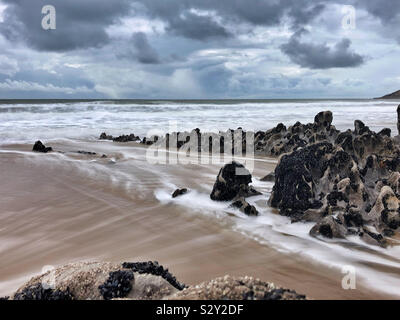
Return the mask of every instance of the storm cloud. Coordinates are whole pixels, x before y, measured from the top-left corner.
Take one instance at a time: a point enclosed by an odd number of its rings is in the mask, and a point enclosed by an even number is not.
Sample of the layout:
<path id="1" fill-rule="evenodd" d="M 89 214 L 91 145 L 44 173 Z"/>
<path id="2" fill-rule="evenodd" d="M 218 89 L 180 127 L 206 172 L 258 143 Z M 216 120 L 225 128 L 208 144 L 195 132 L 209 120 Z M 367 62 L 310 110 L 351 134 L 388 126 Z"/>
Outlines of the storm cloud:
<path id="1" fill-rule="evenodd" d="M 333 96 L 357 97 L 373 95 L 377 96 L 400 88 L 400 73 L 395 69 L 400 51 L 400 2 L 396 0 L 251 0 L 51 0 L 0 0 L 0 97 L 50 97 L 176 98 L 182 97 L 191 98 L 275 98 Z M 42 7 L 46 5 L 52 5 L 56 8 L 57 30 L 42 30 Z M 345 30 L 342 25 L 344 5 L 355 6 L 357 21 L 355 29 Z M 375 79 L 383 76 L 378 87 Z"/>
<path id="2" fill-rule="evenodd" d="M 76 49 L 81 49 L 101 46 L 109 42 L 110 38 L 105 29 L 114 23 L 119 19 L 129 14 L 131 10 L 131 1 L 127 0 L 100 1 L 96 0 L 70 0 L 66 1 L 60 0 L 54 0 L 49 2 L 48 0 L 1 0 L 7 7 L 3 14 L 3 21 L 0 25 L 0 32 L 8 39 L 12 41 L 21 41 L 38 50 L 47 51 L 66 51 Z M 50 4 L 56 7 L 57 29 L 46 32 L 42 29 L 41 24 L 42 14 L 41 16 L 42 7 Z"/>
<path id="3" fill-rule="evenodd" d="M 289 56 L 292 62 L 306 68 L 317 69 L 342 68 L 356 67 L 364 63 L 364 57 L 350 50 L 351 41 L 348 39 L 343 39 L 331 47 L 324 43 L 322 44 L 317 44 L 305 42 L 301 42 L 301 35 L 305 33 L 304 31 L 295 33 L 290 39 L 288 43 L 283 44 L 281 48 L 284 53 Z"/>

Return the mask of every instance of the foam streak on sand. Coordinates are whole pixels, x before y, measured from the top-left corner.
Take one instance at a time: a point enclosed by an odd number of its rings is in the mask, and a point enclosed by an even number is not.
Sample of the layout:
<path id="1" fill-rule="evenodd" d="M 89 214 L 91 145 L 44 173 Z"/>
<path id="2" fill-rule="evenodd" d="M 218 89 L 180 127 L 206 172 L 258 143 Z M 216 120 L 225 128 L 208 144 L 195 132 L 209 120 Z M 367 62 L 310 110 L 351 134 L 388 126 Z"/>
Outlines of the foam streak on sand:
<path id="1" fill-rule="evenodd" d="M 395 248 L 379 253 L 372 247 L 354 241 L 354 246 L 350 247 L 340 242 L 321 242 L 308 236 L 309 226 L 301 223 L 292 225 L 287 218 L 275 214 L 266 204 L 273 184 L 257 180 L 275 168 L 272 161 L 255 161 L 254 184 L 264 195 L 248 199 L 262 214 L 258 217 L 248 217 L 226 203 L 210 201 L 209 195 L 220 165 L 152 165 L 145 161 L 145 149 L 135 144 L 116 145 L 111 142 L 61 142 L 50 145 L 55 149 L 65 152 L 42 155 L 28 152 L 31 146 L 19 145 L 4 147 L 0 157 L 0 179 L 7 182 L 0 185 L 1 226 L 0 241 L 4 244 L 1 248 L 0 275 L 0 294 L 9 294 L 32 274 L 39 273 L 44 265 L 59 265 L 79 260 L 98 259 L 105 261 L 136 261 L 157 260 L 170 267 L 182 282 L 193 284 L 226 274 L 255 276 L 301 292 L 315 298 L 382 298 L 396 294 L 393 289 L 398 287 L 399 253 Z M 340 269 L 343 264 L 356 266 L 359 277 L 356 290 L 343 290 L 341 286 L 342 273 Z M 190 192 L 173 200 L 170 196 L 174 190 L 181 187 L 189 188 Z M 73 153 L 72 150 L 90 150 L 99 154 L 107 154 L 108 158 Z"/>

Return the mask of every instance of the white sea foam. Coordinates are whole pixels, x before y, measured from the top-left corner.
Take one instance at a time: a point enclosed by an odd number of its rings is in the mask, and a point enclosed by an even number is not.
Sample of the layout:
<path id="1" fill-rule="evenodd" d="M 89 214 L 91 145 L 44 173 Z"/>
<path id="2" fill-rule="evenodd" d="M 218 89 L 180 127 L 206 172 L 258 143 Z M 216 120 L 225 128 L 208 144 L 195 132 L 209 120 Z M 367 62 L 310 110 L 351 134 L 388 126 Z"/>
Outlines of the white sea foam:
<path id="1" fill-rule="evenodd" d="M 170 121 L 177 121 L 177 129 L 181 131 L 199 128 L 204 131 L 215 131 L 241 127 L 250 130 L 266 130 L 281 122 L 288 126 L 298 121 L 305 123 L 312 122 L 317 112 L 330 109 L 334 115 L 334 125 L 341 130 L 351 128 L 355 119 L 363 120 L 372 130 L 379 130 L 386 126 L 396 131 L 396 108 L 400 101 L 362 100 L 302 100 L 280 101 L 272 100 L 260 102 L 245 101 L 233 102 L 172 102 L 155 101 L 143 102 L 126 102 L 106 101 L 33 104 L 0 104 L 0 143 L 21 142 L 31 142 L 37 139 L 48 140 L 67 138 L 95 139 L 103 131 L 115 135 L 131 133 L 142 136 L 148 135 L 149 130 L 158 129 L 164 133 L 171 130 Z"/>

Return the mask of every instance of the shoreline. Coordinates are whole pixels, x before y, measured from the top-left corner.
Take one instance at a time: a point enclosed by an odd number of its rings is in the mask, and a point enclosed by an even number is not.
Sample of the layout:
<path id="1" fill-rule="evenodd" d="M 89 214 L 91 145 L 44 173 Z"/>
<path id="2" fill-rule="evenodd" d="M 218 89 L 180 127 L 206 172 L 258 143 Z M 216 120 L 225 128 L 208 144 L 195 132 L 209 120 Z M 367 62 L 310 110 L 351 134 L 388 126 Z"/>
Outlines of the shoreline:
<path id="1" fill-rule="evenodd" d="M 23 204 L 16 199 L 7 203 L 8 219 L 2 221 L 1 225 L 7 225 L 10 230 L 7 234 L 2 233 L 2 237 L 14 239 L 25 238 L 34 223 L 35 231 L 44 227 L 43 233 L 7 249 L 14 257 L 10 261 L 3 251 L 0 272 L 2 282 L 17 278 L 26 271 L 27 264 L 32 275 L 38 273 L 43 265 L 50 264 L 59 265 L 84 259 L 99 259 L 103 261 L 137 260 L 157 260 L 170 267 L 181 281 L 193 284 L 227 274 L 238 276 L 250 275 L 297 291 L 315 299 L 386 299 L 395 297 L 379 292 L 371 292 L 371 288 L 361 287 L 357 290 L 342 290 L 341 285 L 342 273 L 292 254 L 284 254 L 258 242 L 197 215 L 189 216 L 173 205 L 164 206 L 161 213 L 152 198 L 141 202 L 147 216 L 132 209 L 132 197 L 123 190 L 105 185 L 103 181 L 80 176 L 74 167 L 65 169 L 67 163 L 56 163 L 49 167 L 46 158 L 41 161 L 33 161 L 22 155 L 16 155 L 11 152 L 0 162 L 3 181 L 21 180 L 17 184 L 0 187 L 0 195 L 12 198 L 16 191 L 27 194 Z M 61 233 L 47 232 L 49 228 L 37 223 L 37 218 L 44 222 L 57 219 L 50 224 L 57 227 Z M 47 201 L 46 208 L 37 207 L 40 212 L 33 210 L 33 204 Z M 60 205 L 62 199 L 62 208 L 57 207 L 57 218 L 49 210 Z M 90 208 L 90 213 L 78 206 L 79 202 Z M 1 289 L 0 294 L 10 294 L 11 288 Z M 75 222 L 65 225 L 61 223 L 65 218 Z M 12 214 L 19 212 L 20 219 L 13 219 Z M 115 211 L 121 213 L 123 217 L 115 218 Z M 256 168 L 256 171 L 265 173 L 265 168 Z M 74 235 L 68 235 L 68 230 L 74 231 Z M 45 184 L 41 185 L 37 182 L 45 180 Z M 96 243 L 100 238 L 103 245 Z M 21 149 L 28 151 L 28 145 Z M 26 184 L 27 176 L 31 182 Z M 21 225 L 23 219 L 26 226 Z"/>

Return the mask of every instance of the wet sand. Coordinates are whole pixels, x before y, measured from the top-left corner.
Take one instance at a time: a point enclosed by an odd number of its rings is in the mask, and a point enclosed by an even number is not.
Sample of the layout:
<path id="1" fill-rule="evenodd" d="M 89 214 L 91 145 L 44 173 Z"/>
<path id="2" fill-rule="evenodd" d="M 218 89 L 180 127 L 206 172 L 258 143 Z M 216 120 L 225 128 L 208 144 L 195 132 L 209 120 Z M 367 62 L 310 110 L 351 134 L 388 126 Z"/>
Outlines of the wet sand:
<path id="1" fill-rule="evenodd" d="M 357 290 L 344 290 L 341 286 L 342 275 L 339 271 L 305 259 L 300 255 L 283 253 L 240 234 L 206 216 L 195 214 L 173 203 L 162 204 L 154 197 L 154 190 L 158 188 L 163 177 L 155 176 L 138 154 L 134 167 L 125 170 L 133 170 L 137 179 L 128 184 L 129 177 L 116 176 L 111 180 L 97 171 L 86 168 L 92 158 L 79 155 L 32 154 L 15 152 L 10 150 L 29 151 L 30 146 L 9 146 L 9 151 L 0 153 L 0 295 L 10 294 L 33 275 L 39 274 L 45 265 L 60 265 L 81 260 L 120 261 L 139 261 L 156 260 L 168 267 L 179 280 L 187 284 L 194 284 L 227 274 L 235 276 L 250 275 L 297 291 L 315 299 L 384 299 L 393 297 L 364 287 L 357 282 Z M 166 174 L 173 176 L 177 185 L 193 189 L 204 188 L 204 183 L 210 183 L 214 181 L 220 167 L 215 166 L 188 165 L 183 168 L 179 166 L 169 168 Z M 253 175 L 261 177 L 273 169 L 274 164 L 268 161 L 258 163 Z M 106 166 L 108 170 L 114 170 L 112 164 L 108 163 L 110 156 L 95 166 Z M 131 165 L 123 156 L 116 165 L 121 167 Z M 199 172 L 205 172 L 206 181 L 194 178 Z M 108 151 L 118 158 L 117 148 L 126 148 L 120 146 Z M 74 146 L 59 144 L 57 148 L 67 150 Z"/>

